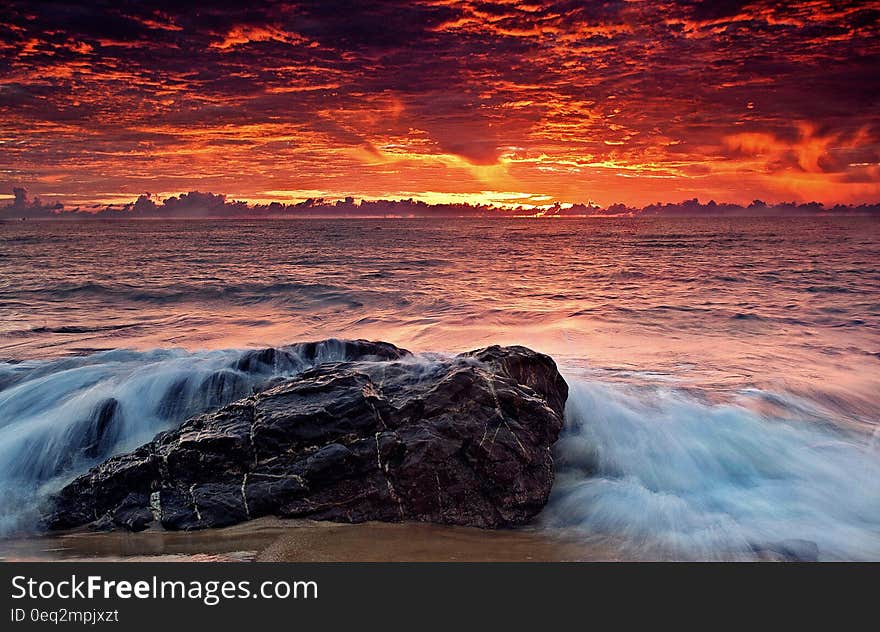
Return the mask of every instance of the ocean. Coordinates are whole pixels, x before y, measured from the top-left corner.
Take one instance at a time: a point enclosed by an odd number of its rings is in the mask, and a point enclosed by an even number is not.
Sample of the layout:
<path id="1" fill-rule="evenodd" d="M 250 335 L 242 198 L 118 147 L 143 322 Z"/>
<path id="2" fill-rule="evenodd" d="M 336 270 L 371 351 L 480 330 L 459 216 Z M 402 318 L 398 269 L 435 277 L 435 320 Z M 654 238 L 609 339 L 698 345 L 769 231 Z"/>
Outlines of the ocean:
<path id="1" fill-rule="evenodd" d="M 452 353 L 493 344 L 522 344 L 553 356 L 571 387 L 564 432 L 556 448 L 558 480 L 535 528 L 570 538 L 610 538 L 627 559 L 749 559 L 764 546 L 816 549 L 820 559 L 880 559 L 880 221 L 856 218 L 460 219 L 196 221 L 33 221 L 0 223 L 0 534 L 33 531 L 41 502 L 54 490 L 108 455 L 130 449 L 189 416 L 243 395 L 261 376 L 239 375 L 232 367 L 244 349 L 331 338 L 384 339 L 414 352 Z M 111 443 L 88 443 L 108 398 L 118 401 Z M 198 387 L 209 379 L 220 385 L 208 397 Z M 303 367 L 285 366 L 277 370 L 290 375 Z"/>

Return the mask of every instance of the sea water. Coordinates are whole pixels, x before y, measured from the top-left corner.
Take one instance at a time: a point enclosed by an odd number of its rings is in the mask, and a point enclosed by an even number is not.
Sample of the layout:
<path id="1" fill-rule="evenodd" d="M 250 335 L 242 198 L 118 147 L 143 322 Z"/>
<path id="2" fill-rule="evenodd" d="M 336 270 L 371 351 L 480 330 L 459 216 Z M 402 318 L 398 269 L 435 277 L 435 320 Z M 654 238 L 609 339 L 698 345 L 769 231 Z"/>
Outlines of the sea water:
<path id="1" fill-rule="evenodd" d="M 0 225 L 0 525 L 6 533 L 32 528 L 44 497 L 103 458 L 130 449 L 188 417 L 231 401 L 274 375 L 293 375 L 309 364 L 293 362 L 248 372 L 237 365 L 245 349 L 327 338 L 385 339 L 415 352 L 453 353 L 490 344 L 523 344 L 554 356 L 571 387 L 564 432 L 556 448 L 557 478 L 549 504 L 537 521 L 542 529 L 572 537 L 612 536 L 628 558 L 749 559 L 768 551 L 815 552 L 820 559 L 880 559 L 880 223 L 869 218 L 701 219 L 169 221 L 13 222 Z"/>

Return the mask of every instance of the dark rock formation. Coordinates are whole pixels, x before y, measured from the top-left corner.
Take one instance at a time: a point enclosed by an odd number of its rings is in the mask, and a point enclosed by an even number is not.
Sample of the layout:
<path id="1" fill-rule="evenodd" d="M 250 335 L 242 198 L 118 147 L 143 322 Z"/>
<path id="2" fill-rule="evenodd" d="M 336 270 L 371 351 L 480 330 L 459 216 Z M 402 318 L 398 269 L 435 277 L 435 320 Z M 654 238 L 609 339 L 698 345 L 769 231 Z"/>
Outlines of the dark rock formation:
<path id="1" fill-rule="evenodd" d="M 53 530 L 91 524 L 142 530 L 157 520 L 166 529 L 185 530 L 228 525 L 264 515 L 353 522 L 414 520 L 498 528 L 527 522 L 544 507 L 554 478 L 551 447 L 560 432 L 568 389 L 551 358 L 522 347 L 494 347 L 441 359 L 417 358 L 391 345 L 356 341 L 350 345 L 377 345 L 351 355 L 367 360 L 326 363 L 211 413 L 197 416 L 130 453 L 111 458 L 66 486 L 56 497 L 46 523 Z M 269 350 L 244 357 L 240 362 L 267 363 L 278 361 Z"/>

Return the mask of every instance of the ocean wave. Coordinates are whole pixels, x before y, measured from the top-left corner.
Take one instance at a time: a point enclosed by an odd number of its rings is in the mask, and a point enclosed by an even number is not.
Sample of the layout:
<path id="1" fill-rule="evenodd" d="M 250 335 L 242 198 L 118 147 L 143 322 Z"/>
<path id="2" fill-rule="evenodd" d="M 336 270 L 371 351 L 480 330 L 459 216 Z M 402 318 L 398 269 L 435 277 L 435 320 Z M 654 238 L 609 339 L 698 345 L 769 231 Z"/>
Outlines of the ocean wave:
<path id="1" fill-rule="evenodd" d="M 14 338 L 39 334 L 81 334 L 92 333 L 111 332 L 141 327 L 143 323 L 121 323 L 123 324 L 101 325 L 97 324 L 83 325 L 68 325 L 50 326 L 46 325 L 22 329 L 11 330 L 4 332 L 5 336 Z"/>
<path id="2" fill-rule="evenodd" d="M 19 287 L 0 292 L 0 304 L 6 305 L 8 300 L 20 301 L 27 298 L 48 302 L 65 302 L 76 299 L 98 299 L 104 301 L 144 303 L 159 305 L 177 304 L 181 302 L 209 302 L 214 301 L 243 306 L 264 303 L 301 306 L 306 305 L 318 307 L 336 304 L 354 308 L 363 306 L 367 300 L 385 298 L 386 292 L 358 290 L 353 288 L 322 283 L 270 282 L 255 282 L 231 283 L 219 282 L 179 283 L 152 286 L 139 284 L 86 282 L 82 283 L 64 283 L 31 287 Z"/>
<path id="3" fill-rule="evenodd" d="M 556 446 L 557 477 L 549 502 L 538 521 L 550 530 L 613 537 L 626 557 L 646 559 L 753 559 L 769 553 L 826 559 L 880 559 L 880 447 L 877 436 L 830 419 L 842 403 L 821 400 L 808 393 L 797 395 L 752 389 L 740 391 L 738 401 L 721 404 L 674 386 L 602 380 L 592 375 L 588 378 L 567 378 L 571 387 L 564 432 Z M 109 456 L 130 450 L 189 417 L 221 406 L 319 363 L 357 358 L 357 350 L 345 342 L 333 341 L 265 349 L 192 352 L 172 349 L 145 351 L 115 350 L 56 360 L 0 363 L 0 504 L 6 509 L 0 522 L 0 534 L 34 528 L 42 500 L 62 485 Z"/>
<path id="4" fill-rule="evenodd" d="M 618 537 L 629 555 L 641 558 L 708 559 L 753 559 L 769 552 L 791 554 L 791 549 L 808 549 L 820 559 L 880 560 L 880 454 L 875 437 L 868 433 L 849 432 L 830 423 L 775 417 L 757 413 L 747 406 L 707 404 L 672 388 L 641 388 L 572 379 L 566 428 L 556 447 L 558 461 L 557 480 L 542 520 L 547 526 Z M 777 394 L 776 400 L 783 405 L 789 398 Z"/>
<path id="5" fill-rule="evenodd" d="M 357 343 L 332 340 L 259 350 L 223 350 L 194 352 L 172 349 L 145 351 L 115 350 L 59 360 L 0 363 L 0 506 L 4 510 L 0 519 L 0 534 L 33 525 L 42 499 L 68 481 L 112 455 L 131 450 L 190 417 L 217 408 L 267 386 L 280 377 L 291 376 L 322 363 L 363 357 Z"/>

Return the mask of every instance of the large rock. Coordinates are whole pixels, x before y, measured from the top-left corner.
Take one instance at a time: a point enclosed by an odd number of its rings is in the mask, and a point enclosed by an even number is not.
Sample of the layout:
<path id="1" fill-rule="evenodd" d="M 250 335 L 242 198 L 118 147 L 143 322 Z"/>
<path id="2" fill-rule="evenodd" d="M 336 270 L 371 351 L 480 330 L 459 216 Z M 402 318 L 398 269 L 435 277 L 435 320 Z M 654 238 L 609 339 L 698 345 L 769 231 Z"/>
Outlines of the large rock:
<path id="1" fill-rule="evenodd" d="M 561 429 L 568 388 L 551 358 L 522 347 L 491 347 L 450 358 L 417 358 L 386 344 L 382 353 L 361 361 L 326 363 L 247 398 L 192 419 L 134 451 L 105 461 L 61 490 L 45 522 L 54 530 L 92 523 L 141 530 L 157 521 L 167 529 L 184 530 L 223 526 L 266 515 L 352 522 L 413 520 L 499 528 L 527 522 L 544 507 L 554 478 L 551 448 Z M 273 362 L 256 352 L 251 362 Z"/>

